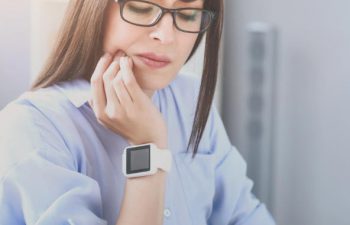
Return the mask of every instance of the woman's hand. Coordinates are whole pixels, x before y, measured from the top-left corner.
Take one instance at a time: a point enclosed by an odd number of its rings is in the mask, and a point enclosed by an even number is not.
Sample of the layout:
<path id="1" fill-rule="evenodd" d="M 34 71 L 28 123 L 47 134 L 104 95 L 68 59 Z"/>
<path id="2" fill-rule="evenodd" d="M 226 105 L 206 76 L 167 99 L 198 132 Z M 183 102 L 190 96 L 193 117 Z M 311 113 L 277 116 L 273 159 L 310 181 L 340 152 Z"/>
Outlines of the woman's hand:
<path id="1" fill-rule="evenodd" d="M 126 138 L 132 145 L 142 144 L 150 142 L 155 143 L 159 148 L 167 148 L 167 130 L 166 125 L 161 113 L 154 105 L 150 98 L 145 94 L 138 84 L 134 76 L 132 69 L 133 63 L 131 59 L 127 57 L 122 57 L 125 53 L 118 52 L 113 59 L 110 55 L 106 54 L 100 59 L 91 78 L 92 100 L 90 103 L 98 121 L 104 126 Z"/>

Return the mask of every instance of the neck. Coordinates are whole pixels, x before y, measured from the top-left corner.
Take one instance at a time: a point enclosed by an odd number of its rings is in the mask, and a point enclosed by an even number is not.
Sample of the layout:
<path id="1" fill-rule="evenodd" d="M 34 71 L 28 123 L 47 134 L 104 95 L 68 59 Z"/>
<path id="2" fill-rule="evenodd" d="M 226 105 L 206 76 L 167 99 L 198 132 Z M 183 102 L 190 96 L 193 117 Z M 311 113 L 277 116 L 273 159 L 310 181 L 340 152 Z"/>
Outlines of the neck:
<path id="1" fill-rule="evenodd" d="M 155 92 L 155 90 L 145 89 L 143 89 L 144 92 L 151 100 Z"/>

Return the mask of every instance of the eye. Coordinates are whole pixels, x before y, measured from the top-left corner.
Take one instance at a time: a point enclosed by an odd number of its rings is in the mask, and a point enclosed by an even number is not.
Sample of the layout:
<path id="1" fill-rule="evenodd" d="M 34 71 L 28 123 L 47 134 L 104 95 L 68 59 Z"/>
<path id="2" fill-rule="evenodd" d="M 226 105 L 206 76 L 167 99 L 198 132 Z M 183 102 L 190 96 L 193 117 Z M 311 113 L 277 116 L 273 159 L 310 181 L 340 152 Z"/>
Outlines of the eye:
<path id="1" fill-rule="evenodd" d="M 153 11 L 153 7 L 152 6 L 142 7 L 138 5 L 130 4 L 127 5 L 127 10 L 137 13 L 139 13 L 144 14 L 149 13 Z"/>
<path id="2" fill-rule="evenodd" d="M 200 12 L 198 11 L 191 10 L 187 10 L 185 11 L 180 11 L 177 13 L 177 17 L 178 15 L 179 19 L 181 19 L 185 21 L 197 21 L 200 14 Z"/>

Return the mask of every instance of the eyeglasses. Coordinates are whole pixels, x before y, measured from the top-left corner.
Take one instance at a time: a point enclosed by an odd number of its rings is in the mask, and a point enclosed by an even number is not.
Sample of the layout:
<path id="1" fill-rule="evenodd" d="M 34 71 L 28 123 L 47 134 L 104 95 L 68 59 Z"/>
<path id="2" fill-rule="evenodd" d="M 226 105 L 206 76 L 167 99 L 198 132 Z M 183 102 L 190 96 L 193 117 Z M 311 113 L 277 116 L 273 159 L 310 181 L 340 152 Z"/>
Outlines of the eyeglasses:
<path id="1" fill-rule="evenodd" d="M 175 27 L 179 30 L 183 32 L 192 33 L 201 33 L 206 31 L 210 26 L 214 18 L 214 13 L 208 10 L 196 8 L 177 8 L 173 9 L 165 8 L 157 4 L 151 2 L 140 0 L 119 0 L 118 2 L 120 5 L 120 13 L 123 20 L 127 22 L 138 26 L 149 27 L 156 25 L 162 18 L 166 13 L 171 13 Z"/>

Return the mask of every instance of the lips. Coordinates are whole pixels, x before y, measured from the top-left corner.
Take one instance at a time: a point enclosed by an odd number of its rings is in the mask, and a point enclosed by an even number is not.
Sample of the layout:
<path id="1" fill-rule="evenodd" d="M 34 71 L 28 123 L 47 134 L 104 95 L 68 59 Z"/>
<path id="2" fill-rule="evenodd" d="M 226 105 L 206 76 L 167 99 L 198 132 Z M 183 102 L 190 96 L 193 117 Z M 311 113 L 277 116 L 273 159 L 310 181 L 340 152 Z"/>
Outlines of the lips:
<path id="1" fill-rule="evenodd" d="M 171 63 L 171 59 L 166 56 L 162 55 L 157 55 L 153 53 L 144 53 L 142 54 L 138 54 L 137 56 L 143 63 L 152 68 L 161 68 L 166 66 Z"/>

